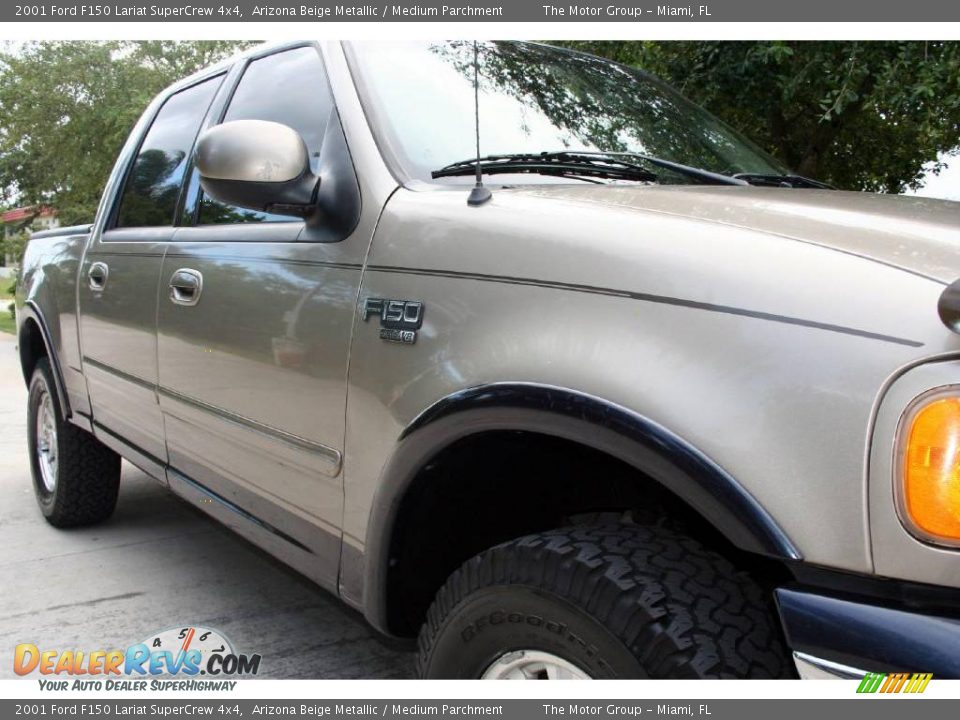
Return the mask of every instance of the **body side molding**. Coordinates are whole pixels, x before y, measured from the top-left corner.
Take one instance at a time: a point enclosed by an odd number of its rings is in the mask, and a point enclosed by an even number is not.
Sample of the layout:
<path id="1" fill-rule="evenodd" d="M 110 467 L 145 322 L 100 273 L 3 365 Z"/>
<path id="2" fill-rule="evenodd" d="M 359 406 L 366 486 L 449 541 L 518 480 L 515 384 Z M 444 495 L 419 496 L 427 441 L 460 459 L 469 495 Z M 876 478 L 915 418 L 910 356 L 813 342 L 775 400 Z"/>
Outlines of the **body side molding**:
<path id="1" fill-rule="evenodd" d="M 527 382 L 501 382 L 467 388 L 440 399 L 415 418 L 402 432 L 395 450 L 384 469 L 371 511 L 362 582 L 365 614 L 376 627 L 387 630 L 386 577 L 395 518 L 404 494 L 419 471 L 431 458 L 454 441 L 476 433 L 501 430 L 536 432 L 572 440 L 609 454 L 644 472 L 693 508 L 737 546 L 748 551 L 787 560 L 802 560 L 801 553 L 769 514 L 748 491 L 714 461 L 668 429 L 627 408 L 576 390 Z"/>

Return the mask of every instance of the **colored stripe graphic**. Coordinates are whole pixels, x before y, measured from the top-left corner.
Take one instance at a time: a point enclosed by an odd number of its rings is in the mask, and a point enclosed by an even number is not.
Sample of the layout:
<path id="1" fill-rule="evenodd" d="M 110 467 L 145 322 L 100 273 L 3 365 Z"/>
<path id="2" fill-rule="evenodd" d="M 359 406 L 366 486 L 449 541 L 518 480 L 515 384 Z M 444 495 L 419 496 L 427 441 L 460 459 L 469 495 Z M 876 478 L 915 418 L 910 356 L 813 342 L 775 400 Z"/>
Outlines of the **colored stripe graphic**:
<path id="1" fill-rule="evenodd" d="M 932 673 L 867 673 L 863 678 L 856 692 L 869 694 L 876 693 L 907 693 L 914 694 L 923 693 L 933 677 Z"/>

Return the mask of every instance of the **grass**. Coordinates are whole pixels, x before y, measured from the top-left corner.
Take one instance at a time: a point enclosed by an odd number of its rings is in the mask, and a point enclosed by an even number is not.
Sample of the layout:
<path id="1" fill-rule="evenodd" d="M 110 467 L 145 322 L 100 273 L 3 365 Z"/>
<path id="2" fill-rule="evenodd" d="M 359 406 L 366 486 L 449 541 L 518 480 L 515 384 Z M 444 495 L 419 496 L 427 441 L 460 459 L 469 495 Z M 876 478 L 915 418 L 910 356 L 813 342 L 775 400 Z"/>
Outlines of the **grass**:
<path id="1" fill-rule="evenodd" d="M 9 305 L 13 302 L 13 298 L 8 296 L 4 292 L 0 292 L 0 332 L 10 333 L 11 334 L 15 333 L 15 321 L 9 311 Z"/>

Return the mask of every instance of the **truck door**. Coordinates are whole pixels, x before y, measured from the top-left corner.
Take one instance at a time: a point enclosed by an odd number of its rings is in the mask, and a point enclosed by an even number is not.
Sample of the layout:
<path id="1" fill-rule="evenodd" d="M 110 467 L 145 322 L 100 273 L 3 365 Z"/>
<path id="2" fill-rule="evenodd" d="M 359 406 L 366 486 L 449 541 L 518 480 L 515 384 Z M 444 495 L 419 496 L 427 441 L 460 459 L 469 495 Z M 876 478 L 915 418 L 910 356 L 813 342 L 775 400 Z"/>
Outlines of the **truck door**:
<path id="1" fill-rule="evenodd" d="M 217 75 L 176 92 L 163 101 L 135 151 L 128 158 L 115 193 L 109 186 L 105 194 L 114 198 L 103 205 L 78 277 L 82 361 L 92 408 L 95 433 L 121 440 L 146 469 L 161 475 L 166 456 L 163 426 L 157 394 L 158 373 L 156 331 L 157 296 L 163 255 L 174 232 L 174 223 L 186 168 L 199 127 L 224 77 Z"/>
<path id="2" fill-rule="evenodd" d="M 336 584 L 343 502 L 341 467 L 345 417 L 347 359 L 355 305 L 369 232 L 356 231 L 333 242 L 326 227 L 308 227 L 302 219 L 230 207 L 202 194 L 194 174 L 188 209 L 194 226 L 178 231 L 163 261 L 158 318 L 159 396 L 165 421 L 170 486 L 195 501 L 213 503 L 211 510 L 239 531 L 325 586 Z M 338 145 L 347 151 L 319 50 L 303 45 L 248 59 L 221 121 L 256 119 L 284 123 L 302 134 L 315 167 Z M 350 162 L 346 170 L 317 169 L 323 183 L 358 183 Z"/>

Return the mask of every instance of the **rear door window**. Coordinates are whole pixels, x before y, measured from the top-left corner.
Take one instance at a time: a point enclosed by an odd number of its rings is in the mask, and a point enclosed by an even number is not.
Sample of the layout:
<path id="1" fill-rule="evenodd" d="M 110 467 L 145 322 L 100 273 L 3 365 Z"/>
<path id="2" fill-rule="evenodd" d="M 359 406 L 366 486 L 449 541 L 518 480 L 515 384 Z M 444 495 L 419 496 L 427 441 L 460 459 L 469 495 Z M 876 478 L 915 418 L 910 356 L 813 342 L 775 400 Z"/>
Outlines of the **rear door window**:
<path id="1" fill-rule="evenodd" d="M 169 97 L 164 103 L 145 136 L 127 177 L 116 218 L 115 227 L 124 228 L 166 226 L 173 225 L 181 186 L 191 151 L 203 119 L 224 77 L 218 76 L 192 86 Z"/>

